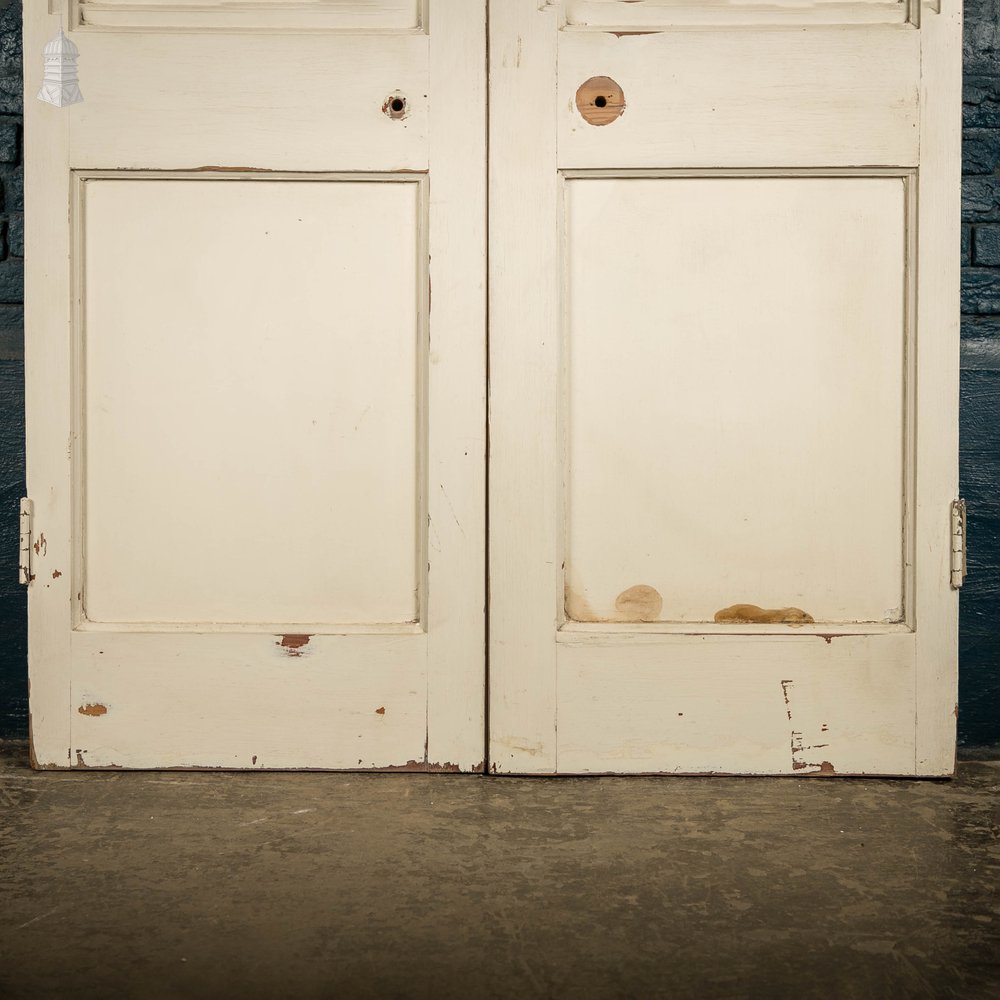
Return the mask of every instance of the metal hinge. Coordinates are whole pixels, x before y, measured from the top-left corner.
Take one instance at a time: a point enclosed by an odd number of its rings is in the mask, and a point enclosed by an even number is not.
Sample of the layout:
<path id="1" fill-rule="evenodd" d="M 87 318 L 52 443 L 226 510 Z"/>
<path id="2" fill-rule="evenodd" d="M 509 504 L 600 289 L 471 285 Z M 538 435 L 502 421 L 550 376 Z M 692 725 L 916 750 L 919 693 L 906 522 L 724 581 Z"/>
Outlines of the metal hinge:
<path id="1" fill-rule="evenodd" d="M 950 569 L 951 587 L 956 590 L 961 588 L 967 573 L 967 508 L 965 499 L 956 499 L 951 506 L 951 558 Z"/>
<path id="2" fill-rule="evenodd" d="M 19 554 L 19 582 L 24 585 L 29 585 L 32 579 L 31 566 L 32 522 L 33 504 L 30 499 L 22 498 L 20 502 L 20 531 Z"/>

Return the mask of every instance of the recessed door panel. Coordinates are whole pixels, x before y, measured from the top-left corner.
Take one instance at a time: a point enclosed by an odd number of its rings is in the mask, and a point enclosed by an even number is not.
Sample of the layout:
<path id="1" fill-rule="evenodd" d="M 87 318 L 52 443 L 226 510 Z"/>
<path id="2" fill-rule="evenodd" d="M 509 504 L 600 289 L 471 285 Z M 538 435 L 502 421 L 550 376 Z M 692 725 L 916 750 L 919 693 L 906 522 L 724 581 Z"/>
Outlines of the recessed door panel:
<path id="1" fill-rule="evenodd" d="M 827 622 L 897 622 L 903 618 L 906 277 L 907 177 L 574 176 L 565 182 L 566 244 L 565 354 L 567 375 L 566 616 L 576 622 L 712 622 L 734 604 L 786 610 L 784 618 Z"/>
<path id="2" fill-rule="evenodd" d="M 423 184 L 412 179 L 212 179 L 82 179 L 85 505 L 84 616 L 91 622 L 278 623 L 377 624 L 418 622 L 423 540 L 423 428 L 426 262 Z"/>

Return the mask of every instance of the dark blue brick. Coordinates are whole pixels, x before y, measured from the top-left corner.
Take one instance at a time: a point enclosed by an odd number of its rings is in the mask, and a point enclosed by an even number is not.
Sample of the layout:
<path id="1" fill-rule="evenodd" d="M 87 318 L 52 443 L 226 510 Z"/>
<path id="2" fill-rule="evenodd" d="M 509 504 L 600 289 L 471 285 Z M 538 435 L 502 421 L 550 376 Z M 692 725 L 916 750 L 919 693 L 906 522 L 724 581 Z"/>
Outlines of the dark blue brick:
<path id="1" fill-rule="evenodd" d="M 22 303 L 24 298 L 23 287 L 23 260 L 15 259 L 9 259 L 0 263 L 0 303 L 11 303 L 15 304 Z"/>
<path id="2" fill-rule="evenodd" d="M 994 338 L 1000 342 L 1000 316 L 991 316 L 963 315 L 961 321 L 961 335 L 963 339 L 971 339 Z"/>
<path id="3" fill-rule="evenodd" d="M 24 205 L 23 170 L 20 166 L 12 171 L 3 173 L 4 207 L 7 212 L 23 212 Z M 1000 187 L 998 187 L 997 199 L 1000 203 Z"/>
<path id="4" fill-rule="evenodd" d="M 962 225 L 961 230 L 961 262 L 963 266 L 971 264 L 972 227 L 969 225 Z M 8 235 L 8 242 L 10 238 Z"/>
<path id="5" fill-rule="evenodd" d="M 966 75 L 999 75 L 998 62 L 1000 55 L 1000 0 L 965 0 L 964 11 L 963 62 Z"/>
<path id="6" fill-rule="evenodd" d="M 993 267 L 1000 266 L 1000 224 L 979 225 L 974 229 L 973 242 L 973 262 L 977 265 Z"/>
<path id="7" fill-rule="evenodd" d="M 993 129 L 1000 128 L 1000 77 L 990 77 L 980 76 L 966 79 L 963 88 L 963 124 L 965 128 Z"/>
<path id="8" fill-rule="evenodd" d="M 19 144 L 18 137 L 19 128 L 17 122 L 0 120 L 0 161 L 9 163 L 18 161 Z"/>
<path id="9" fill-rule="evenodd" d="M 963 313 L 976 314 L 1000 314 L 1000 270 L 972 267 L 962 268 L 961 308 Z"/>
<path id="10" fill-rule="evenodd" d="M 968 129 L 963 135 L 962 155 L 963 159 L 962 168 L 965 175 L 992 174 L 1000 165 L 1000 130 L 982 129 L 978 130 Z"/>
<path id="11" fill-rule="evenodd" d="M 987 221 L 1000 218 L 1000 178 L 994 175 L 981 177 L 965 177 L 962 181 L 962 219 L 968 222 Z"/>
<path id="12" fill-rule="evenodd" d="M 23 214 L 17 213 L 11 215 L 8 221 L 7 237 L 9 254 L 15 257 L 24 257 L 24 219 Z"/>

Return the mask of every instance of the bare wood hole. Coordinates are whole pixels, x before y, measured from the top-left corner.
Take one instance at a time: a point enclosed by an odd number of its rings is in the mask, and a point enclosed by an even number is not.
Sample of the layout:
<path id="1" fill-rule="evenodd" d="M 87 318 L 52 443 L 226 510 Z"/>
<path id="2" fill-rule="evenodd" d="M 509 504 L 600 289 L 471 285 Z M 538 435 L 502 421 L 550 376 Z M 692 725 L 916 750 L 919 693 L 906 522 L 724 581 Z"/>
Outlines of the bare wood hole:
<path id="1" fill-rule="evenodd" d="M 400 120 L 407 117 L 408 110 L 406 97 L 398 93 L 388 95 L 385 100 L 382 107 L 383 112 L 391 119 L 396 120 Z"/>
<path id="2" fill-rule="evenodd" d="M 589 79 L 580 86 L 576 94 L 576 105 L 582 117 L 589 123 L 596 126 L 608 125 L 620 117 L 626 107 L 624 93 L 620 85 L 610 77 L 598 76 Z"/>

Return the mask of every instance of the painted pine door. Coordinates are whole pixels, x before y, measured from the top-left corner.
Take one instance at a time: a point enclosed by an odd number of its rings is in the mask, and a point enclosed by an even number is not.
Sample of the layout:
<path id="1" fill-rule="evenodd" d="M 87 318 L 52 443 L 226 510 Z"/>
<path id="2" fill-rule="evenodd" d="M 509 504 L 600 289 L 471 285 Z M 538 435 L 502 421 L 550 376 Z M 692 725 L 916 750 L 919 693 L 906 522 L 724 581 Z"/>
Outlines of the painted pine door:
<path id="1" fill-rule="evenodd" d="M 797 0 L 690 3 L 668 0 L 505 0 L 491 4 L 490 239 L 491 771 L 502 773 L 950 774 L 954 763 L 958 595 L 951 589 L 951 507 L 957 487 L 957 301 L 961 11 L 958 0 Z"/>
<path id="2" fill-rule="evenodd" d="M 35 0 L 24 7 L 29 214 L 27 284 L 28 494 L 33 504 L 29 601 L 32 746 L 38 766 L 481 769 L 484 733 L 485 149 L 485 3 L 481 0 L 180 0 Z M 37 101 L 43 48 L 63 23 L 78 49 L 84 103 L 60 109 Z"/>

